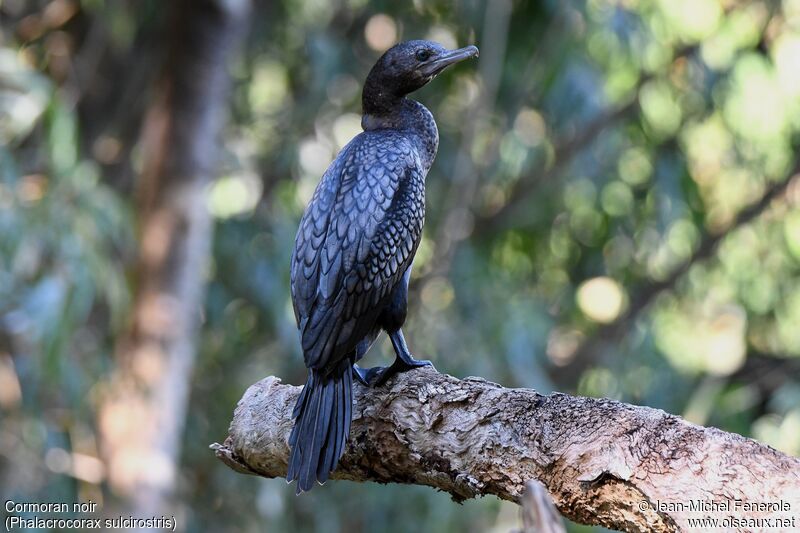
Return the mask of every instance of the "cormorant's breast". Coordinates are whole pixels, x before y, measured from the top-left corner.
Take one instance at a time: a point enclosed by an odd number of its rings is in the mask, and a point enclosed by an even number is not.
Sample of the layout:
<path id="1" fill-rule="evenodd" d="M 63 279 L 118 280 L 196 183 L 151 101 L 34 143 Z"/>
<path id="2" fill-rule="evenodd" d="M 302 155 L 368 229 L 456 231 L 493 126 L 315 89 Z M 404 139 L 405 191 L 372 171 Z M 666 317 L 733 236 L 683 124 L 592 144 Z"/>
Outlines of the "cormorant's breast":
<path id="1" fill-rule="evenodd" d="M 410 265 L 421 238 L 425 204 L 424 180 L 436 148 L 417 131 L 401 128 L 380 128 L 362 132 L 344 148 L 325 173 L 312 198 L 301 221 L 296 240 L 291 272 L 293 301 L 307 367 L 315 369 L 330 369 L 351 353 L 357 343 L 369 333 L 388 298 Z"/>

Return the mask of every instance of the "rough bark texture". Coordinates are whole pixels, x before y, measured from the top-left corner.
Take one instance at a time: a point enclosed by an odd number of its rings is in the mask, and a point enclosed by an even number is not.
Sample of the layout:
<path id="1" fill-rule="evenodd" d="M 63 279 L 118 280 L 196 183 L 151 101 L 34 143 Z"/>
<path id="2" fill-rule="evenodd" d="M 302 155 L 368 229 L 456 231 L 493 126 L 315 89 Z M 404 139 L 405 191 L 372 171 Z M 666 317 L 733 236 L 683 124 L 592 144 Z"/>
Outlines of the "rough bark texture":
<path id="1" fill-rule="evenodd" d="M 206 188 L 213 176 L 221 131 L 224 121 L 229 80 L 228 67 L 232 52 L 245 26 L 249 0 L 182 0 L 171 4 L 172 17 L 168 30 L 165 61 L 142 131 L 143 168 L 138 185 L 139 255 L 136 270 L 137 284 L 130 328 L 117 346 L 118 364 L 99 415 L 103 453 L 107 462 L 110 485 L 135 516 L 159 516 L 167 505 L 173 488 L 195 354 L 194 340 L 199 323 L 204 289 L 204 276 L 211 240 L 212 222 L 206 207 Z"/>
<path id="2" fill-rule="evenodd" d="M 800 521 L 800 460 L 738 435 L 695 425 L 662 411 L 613 401 L 556 394 L 545 396 L 529 389 L 508 389 L 479 378 L 459 379 L 427 369 L 418 369 L 393 378 L 385 387 L 368 389 L 356 384 L 353 426 L 349 444 L 334 479 L 421 484 L 449 492 L 456 501 L 488 494 L 518 502 L 527 480 L 536 479 L 544 484 L 561 512 L 572 520 L 630 531 L 676 531 L 690 528 L 690 518 L 767 518 Z M 285 476 L 289 451 L 287 441 L 292 425 L 291 412 L 300 387 L 283 384 L 271 376 L 251 386 L 237 406 L 226 443 L 212 445 L 220 459 L 235 470 L 271 478 Z M 783 505 L 783 511 L 744 512 L 733 507 L 737 499 L 749 504 L 759 502 Z M 680 512 L 666 507 L 695 502 L 714 502 L 717 508 Z M 767 530 L 766 524 L 741 527 L 719 523 L 722 530 Z M 728 512 L 718 506 L 730 505 Z"/>

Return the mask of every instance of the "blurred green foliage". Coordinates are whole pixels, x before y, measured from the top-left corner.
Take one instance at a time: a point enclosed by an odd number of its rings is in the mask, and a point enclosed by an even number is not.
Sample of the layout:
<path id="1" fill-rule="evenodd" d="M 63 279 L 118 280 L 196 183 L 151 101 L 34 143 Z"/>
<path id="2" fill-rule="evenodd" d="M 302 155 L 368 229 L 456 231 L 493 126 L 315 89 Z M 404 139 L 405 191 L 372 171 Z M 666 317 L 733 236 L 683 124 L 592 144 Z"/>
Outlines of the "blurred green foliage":
<path id="1" fill-rule="evenodd" d="M 282 480 L 259 480 L 237 475 L 216 461 L 206 445 L 223 437 L 235 402 L 254 380 L 272 373 L 296 384 L 305 380 L 288 290 L 288 265 L 296 224 L 322 172 L 339 149 L 359 131 L 360 84 L 381 50 L 400 39 L 431 38 L 448 46 L 478 44 L 481 60 L 453 69 L 416 95 L 436 114 L 442 139 L 438 158 L 428 178 L 428 222 L 415 266 L 407 333 L 413 352 L 456 376 L 479 375 L 505 385 L 604 396 L 665 409 L 698 422 L 751 436 L 800 456 L 800 186 L 794 183 L 742 225 L 736 215 L 782 184 L 793 167 L 800 126 L 800 0 L 623 0 L 410 2 L 285 0 L 256 4 L 246 45 L 230 69 L 234 82 L 218 180 L 209 188 L 207 206 L 217 219 L 202 333 L 185 436 L 176 516 L 190 531 L 507 531 L 518 524 L 514 506 L 487 499 L 456 505 L 428 488 L 335 482 L 298 499 Z M 0 484 L 4 497 L 33 501 L 104 497 L 95 434 L 96 389 L 112 367 L 114 338 L 124 324 L 132 289 L 126 277 L 134 244 L 133 180 L 140 163 L 137 136 L 153 73 L 160 67 L 159 35 L 165 19 L 157 1 L 3 0 L 0 59 Z M 371 362 L 390 359 L 386 345 L 372 349 Z M 684 276 L 672 274 L 688 261 Z"/>

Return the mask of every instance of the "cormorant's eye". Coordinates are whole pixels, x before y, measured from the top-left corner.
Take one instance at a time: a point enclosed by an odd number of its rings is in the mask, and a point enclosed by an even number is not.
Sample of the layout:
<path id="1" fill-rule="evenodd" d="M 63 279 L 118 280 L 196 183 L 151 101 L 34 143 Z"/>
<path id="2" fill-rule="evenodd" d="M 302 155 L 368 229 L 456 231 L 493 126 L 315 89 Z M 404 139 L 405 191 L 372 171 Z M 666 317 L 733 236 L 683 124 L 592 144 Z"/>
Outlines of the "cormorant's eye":
<path id="1" fill-rule="evenodd" d="M 423 62 L 428 60 L 431 56 L 432 55 L 430 51 L 425 49 L 421 49 L 416 52 L 416 57 L 418 61 Z"/>

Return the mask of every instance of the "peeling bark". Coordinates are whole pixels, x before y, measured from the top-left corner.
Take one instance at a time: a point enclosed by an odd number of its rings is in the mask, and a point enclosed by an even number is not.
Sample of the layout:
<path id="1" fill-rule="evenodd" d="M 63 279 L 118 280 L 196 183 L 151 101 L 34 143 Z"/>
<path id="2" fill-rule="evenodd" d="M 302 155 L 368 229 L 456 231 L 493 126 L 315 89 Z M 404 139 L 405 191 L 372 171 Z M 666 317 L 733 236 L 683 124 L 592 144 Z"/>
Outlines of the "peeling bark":
<path id="1" fill-rule="evenodd" d="M 418 369 L 393 378 L 385 387 L 370 389 L 355 384 L 354 418 L 349 444 L 333 479 L 420 484 L 448 492 L 457 501 L 487 494 L 518 502 L 528 480 L 535 479 L 544 484 L 561 513 L 575 521 L 629 531 L 676 531 L 690 528 L 691 518 L 764 518 L 800 521 L 800 460 L 741 436 L 692 424 L 662 411 L 609 400 L 577 397 L 557 393 L 545 396 L 528 389 L 508 389 L 479 378 L 459 379 L 427 369 Z M 270 376 L 249 388 L 237 407 L 224 445 L 212 444 L 217 456 L 236 471 L 272 478 L 285 476 L 289 451 L 287 441 L 292 425 L 291 412 L 301 387 L 281 384 L 280 380 Z M 782 505 L 782 510 L 747 512 L 734 508 L 736 500 Z M 671 507 L 694 502 L 703 509 L 678 511 Z M 725 530 L 756 530 L 769 528 L 750 524 L 746 527 L 718 527 Z"/>

